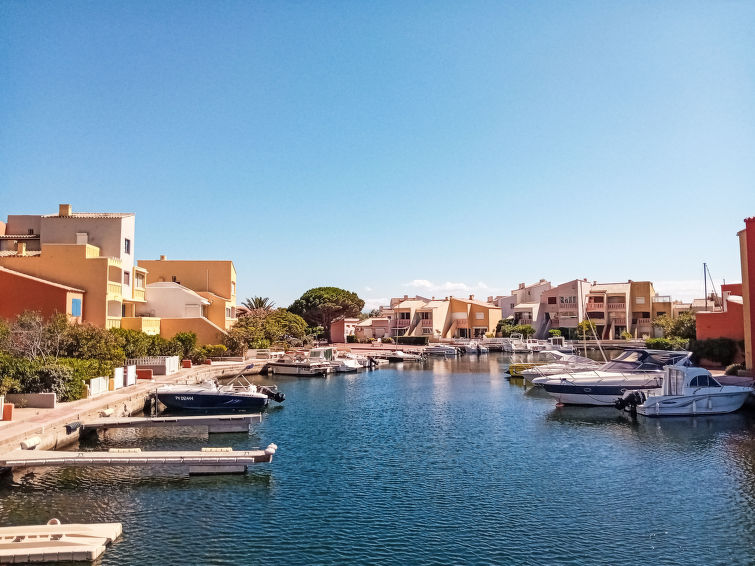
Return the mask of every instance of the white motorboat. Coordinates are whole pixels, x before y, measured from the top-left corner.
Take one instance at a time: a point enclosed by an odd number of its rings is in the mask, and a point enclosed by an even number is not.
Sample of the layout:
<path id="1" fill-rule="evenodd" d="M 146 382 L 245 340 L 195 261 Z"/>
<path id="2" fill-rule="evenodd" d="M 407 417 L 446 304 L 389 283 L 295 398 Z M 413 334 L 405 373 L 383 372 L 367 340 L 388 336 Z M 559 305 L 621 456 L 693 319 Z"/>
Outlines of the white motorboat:
<path id="1" fill-rule="evenodd" d="M 407 353 L 400 350 L 395 351 L 387 354 L 387 359 L 391 362 L 420 362 L 426 360 L 425 356 L 418 354 Z"/>
<path id="2" fill-rule="evenodd" d="M 521 372 L 522 376 L 527 382 L 532 383 L 534 379 L 553 375 L 562 374 L 565 372 L 579 372 L 597 370 L 604 364 L 583 356 L 564 354 L 558 351 L 546 351 L 541 353 L 552 360 L 542 365 L 539 365 Z"/>
<path id="3" fill-rule="evenodd" d="M 545 351 L 548 343 L 544 340 L 540 340 L 531 338 L 526 340 L 525 345 L 528 351 L 535 353 Z"/>
<path id="4" fill-rule="evenodd" d="M 504 345 L 504 351 L 510 353 L 529 353 L 530 351 L 525 342 L 522 333 L 513 333 L 509 336 L 508 340 Z"/>
<path id="5" fill-rule="evenodd" d="M 644 391 L 629 391 L 616 401 L 617 408 L 636 408 L 637 413 L 650 417 L 723 414 L 739 410 L 753 391 L 753 386 L 722 385 L 705 368 L 693 367 L 676 367 L 670 366 L 665 368 L 661 388 Z"/>
<path id="6" fill-rule="evenodd" d="M 567 342 L 563 336 L 552 336 L 547 340 L 546 351 L 556 351 L 564 353 L 571 354 L 575 352 L 574 344 Z"/>
<path id="7" fill-rule="evenodd" d="M 612 406 L 626 391 L 638 389 L 655 389 L 661 386 L 664 367 L 668 365 L 686 367 L 691 365 L 690 352 L 641 349 L 631 349 L 623 352 L 616 358 L 596 370 L 569 372 L 535 378 L 531 381 L 536 385 L 542 385 L 545 390 L 560 403 L 567 404 Z"/>
<path id="8" fill-rule="evenodd" d="M 274 374 L 299 376 L 308 377 L 324 377 L 334 369 L 332 363 L 334 361 L 336 349 L 331 347 L 323 347 L 319 348 L 314 348 L 307 354 L 300 352 L 293 354 L 287 354 L 280 358 L 268 363 L 269 370 Z"/>
<path id="9" fill-rule="evenodd" d="M 453 346 L 441 344 L 436 344 L 426 347 L 422 352 L 428 355 L 441 356 L 456 356 L 460 353 L 457 348 Z"/>
<path id="10" fill-rule="evenodd" d="M 351 373 L 356 372 L 364 367 L 360 364 L 358 360 L 354 359 L 346 358 L 339 357 L 332 361 L 331 365 L 336 373 Z"/>

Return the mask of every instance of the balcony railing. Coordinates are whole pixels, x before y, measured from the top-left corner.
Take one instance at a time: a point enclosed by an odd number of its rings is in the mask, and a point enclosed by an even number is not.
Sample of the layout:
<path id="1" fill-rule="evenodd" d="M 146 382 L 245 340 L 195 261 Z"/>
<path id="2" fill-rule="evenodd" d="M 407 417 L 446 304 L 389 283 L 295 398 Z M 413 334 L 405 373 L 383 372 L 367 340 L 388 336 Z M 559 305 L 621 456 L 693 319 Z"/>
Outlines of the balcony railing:
<path id="1" fill-rule="evenodd" d="M 614 310 L 625 310 L 627 304 L 623 303 L 607 303 L 607 308 L 609 311 Z"/>
<path id="2" fill-rule="evenodd" d="M 410 319 L 398 319 L 394 322 L 396 322 L 396 327 L 403 328 L 408 327 L 410 324 Z"/>
<path id="3" fill-rule="evenodd" d="M 652 298 L 652 302 L 657 303 L 671 303 L 672 301 L 671 296 L 663 296 L 657 295 Z"/>
<path id="4" fill-rule="evenodd" d="M 466 319 L 458 319 L 455 321 L 457 324 L 457 328 L 469 328 L 468 320 Z"/>
<path id="5" fill-rule="evenodd" d="M 120 328 L 121 326 L 121 321 L 120 317 L 112 317 L 108 316 L 107 318 L 106 316 L 105 327 L 107 329 L 116 328 Z"/>
<path id="6" fill-rule="evenodd" d="M 597 303 L 587 302 L 586 307 L 587 311 L 591 312 L 596 311 L 603 311 L 605 308 L 605 303 Z"/>
<path id="7" fill-rule="evenodd" d="M 433 326 L 433 322 L 432 319 L 428 319 L 430 318 L 426 319 L 421 319 L 421 326 L 424 327 L 431 327 Z"/>
<path id="8" fill-rule="evenodd" d="M 121 283 L 109 281 L 107 285 L 107 293 L 111 295 L 120 296 L 122 295 L 122 287 Z"/>
<path id="9" fill-rule="evenodd" d="M 626 318 L 616 318 L 611 320 L 615 326 L 626 326 Z"/>
<path id="10" fill-rule="evenodd" d="M 650 325 L 651 323 L 651 319 L 649 318 L 638 318 L 637 320 L 637 324 L 640 325 Z"/>
<path id="11" fill-rule="evenodd" d="M 143 289 L 136 288 L 134 289 L 133 290 L 133 299 L 136 300 L 145 300 L 145 290 Z"/>

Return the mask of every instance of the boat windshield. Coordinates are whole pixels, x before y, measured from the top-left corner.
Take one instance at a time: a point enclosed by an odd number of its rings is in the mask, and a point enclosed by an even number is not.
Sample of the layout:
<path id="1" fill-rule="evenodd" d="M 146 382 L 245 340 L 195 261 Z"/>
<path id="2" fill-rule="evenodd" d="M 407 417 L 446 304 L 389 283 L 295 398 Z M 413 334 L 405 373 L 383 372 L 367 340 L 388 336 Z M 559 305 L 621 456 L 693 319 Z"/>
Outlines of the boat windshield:
<path id="1" fill-rule="evenodd" d="M 683 361 L 683 365 L 689 365 L 689 354 L 685 352 L 661 351 L 633 350 L 629 350 L 624 352 L 611 361 L 604 365 L 602 369 L 609 371 L 625 371 L 629 370 L 640 371 L 661 371 L 665 365 L 676 365 Z"/>
<path id="2" fill-rule="evenodd" d="M 707 375 L 700 375 L 691 379 L 690 382 L 689 387 L 714 387 L 718 388 L 722 386 L 711 376 Z"/>

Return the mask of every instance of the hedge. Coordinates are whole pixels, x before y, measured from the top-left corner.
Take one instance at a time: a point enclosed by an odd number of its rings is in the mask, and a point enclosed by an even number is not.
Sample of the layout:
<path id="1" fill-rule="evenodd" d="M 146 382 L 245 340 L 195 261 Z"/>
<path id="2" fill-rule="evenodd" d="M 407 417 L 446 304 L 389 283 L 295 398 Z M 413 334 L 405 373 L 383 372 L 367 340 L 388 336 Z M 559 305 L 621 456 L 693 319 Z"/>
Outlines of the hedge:
<path id="1" fill-rule="evenodd" d="M 427 345 L 430 339 L 426 336 L 400 336 L 396 338 L 396 343 L 400 345 Z"/>

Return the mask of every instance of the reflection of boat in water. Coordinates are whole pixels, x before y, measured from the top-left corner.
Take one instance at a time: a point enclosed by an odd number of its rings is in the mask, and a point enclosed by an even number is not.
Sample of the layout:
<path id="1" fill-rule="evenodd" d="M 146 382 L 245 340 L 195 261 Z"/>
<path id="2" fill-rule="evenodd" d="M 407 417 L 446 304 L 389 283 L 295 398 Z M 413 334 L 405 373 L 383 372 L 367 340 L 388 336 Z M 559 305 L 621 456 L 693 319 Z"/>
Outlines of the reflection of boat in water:
<path id="1" fill-rule="evenodd" d="M 616 401 L 616 407 L 620 409 L 628 408 L 642 415 L 653 417 L 689 415 L 706 415 L 730 413 L 739 410 L 753 391 L 752 386 L 722 385 L 704 368 L 693 367 L 689 368 L 666 366 L 661 388 L 644 391 L 629 391 Z"/>

